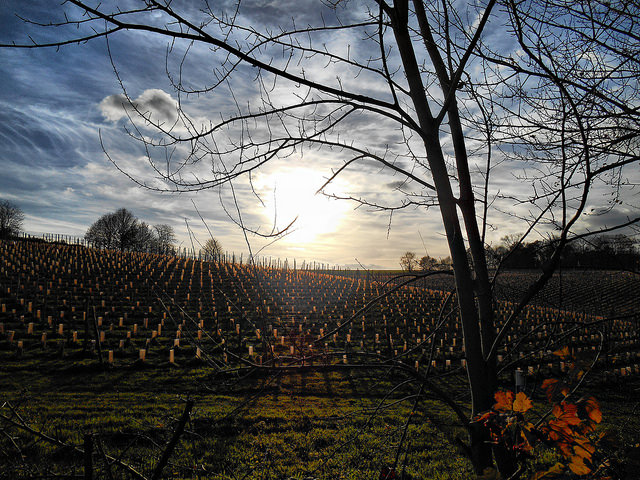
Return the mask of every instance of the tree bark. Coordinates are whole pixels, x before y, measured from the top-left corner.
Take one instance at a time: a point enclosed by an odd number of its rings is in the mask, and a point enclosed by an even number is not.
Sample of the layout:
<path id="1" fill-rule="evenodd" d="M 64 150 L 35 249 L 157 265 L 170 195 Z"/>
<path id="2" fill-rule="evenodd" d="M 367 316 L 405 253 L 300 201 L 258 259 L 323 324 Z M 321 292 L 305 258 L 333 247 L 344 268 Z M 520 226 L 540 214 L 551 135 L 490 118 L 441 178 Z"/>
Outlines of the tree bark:
<path id="1" fill-rule="evenodd" d="M 460 180 L 463 203 L 454 196 L 439 138 L 439 125 L 431 113 L 408 29 L 408 6 L 406 1 L 398 1 L 394 5 L 391 21 L 409 86 L 434 184 L 436 188 L 439 206 L 452 260 L 467 363 L 467 371 L 472 403 L 472 418 L 492 407 L 494 393 L 497 386 L 497 376 L 494 357 L 485 359 L 483 353 L 489 353 L 495 335 L 490 287 L 484 254 L 475 217 L 474 199 L 471 188 L 464 141 L 455 102 L 449 103 L 451 130 L 455 133 L 454 142 L 459 174 L 468 176 Z M 476 473 L 481 474 L 485 469 L 493 466 L 492 451 L 488 431 L 480 425 L 470 422 L 468 426 L 472 462 Z M 479 274 L 475 279 L 467 255 L 461 224 L 457 210 L 459 203 L 462 212 L 474 259 L 474 266 Z M 507 475 L 514 471 L 507 452 L 494 452 L 500 468 Z M 448 87 L 446 81 L 441 87 L 446 96 Z M 476 304 L 476 291 L 479 295 Z"/>

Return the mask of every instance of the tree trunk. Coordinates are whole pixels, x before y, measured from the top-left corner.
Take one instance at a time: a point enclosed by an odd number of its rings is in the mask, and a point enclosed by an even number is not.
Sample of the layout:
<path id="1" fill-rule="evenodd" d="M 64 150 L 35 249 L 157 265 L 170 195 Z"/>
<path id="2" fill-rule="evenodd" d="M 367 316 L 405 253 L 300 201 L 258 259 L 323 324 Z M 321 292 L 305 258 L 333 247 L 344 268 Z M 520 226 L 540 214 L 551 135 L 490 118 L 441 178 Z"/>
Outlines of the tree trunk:
<path id="1" fill-rule="evenodd" d="M 484 354 L 488 352 L 495 336 L 490 288 L 483 248 L 477 230 L 473 198 L 468 189 L 464 189 L 464 204 L 460 205 L 467 229 L 472 228 L 468 234 L 473 248 L 474 264 L 481 274 L 475 279 L 468 259 L 461 225 L 457 210 L 459 202 L 454 196 L 439 137 L 439 127 L 430 110 L 407 25 L 408 6 L 406 1 L 400 0 L 395 4 L 391 17 L 393 29 L 420 127 L 427 158 L 433 179 L 453 265 L 460 318 L 462 326 L 467 365 L 467 372 L 472 403 L 472 418 L 492 407 L 494 393 L 497 387 L 497 375 L 494 357 L 485 359 Z M 481 474 L 485 469 L 493 466 L 493 454 L 488 431 L 480 425 L 471 422 L 468 426 L 472 462 L 476 473 Z M 513 474 L 512 462 L 504 460 L 510 458 L 509 452 L 496 451 L 496 459 L 503 475 Z M 454 114 L 452 130 L 457 133 L 459 124 Z M 461 174 L 468 174 L 468 169 L 463 164 Z M 454 141 L 464 142 L 464 138 L 455 136 Z M 458 143 L 457 154 L 465 149 Z M 452 102 L 452 110 L 456 113 L 457 106 Z M 467 181 L 463 178 L 460 185 L 465 186 Z M 456 161 L 466 162 L 466 157 Z"/>

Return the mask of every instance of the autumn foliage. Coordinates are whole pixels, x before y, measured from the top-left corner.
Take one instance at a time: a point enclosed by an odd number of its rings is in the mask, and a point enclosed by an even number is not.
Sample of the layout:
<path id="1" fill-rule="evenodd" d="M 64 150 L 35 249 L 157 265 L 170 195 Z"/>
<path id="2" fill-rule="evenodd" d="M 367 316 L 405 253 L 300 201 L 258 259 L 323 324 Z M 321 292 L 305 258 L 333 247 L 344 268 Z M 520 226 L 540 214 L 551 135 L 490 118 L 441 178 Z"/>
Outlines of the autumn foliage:
<path id="1" fill-rule="evenodd" d="M 573 393 L 569 383 L 556 379 L 546 379 L 541 385 L 552 408 L 545 413 L 534 412 L 532 400 L 523 392 L 499 391 L 494 394 L 496 402 L 491 410 L 477 417 L 475 421 L 484 425 L 490 432 L 491 441 L 504 447 L 513 454 L 521 467 L 520 472 L 524 471 L 526 464 L 535 457 L 536 449 L 543 445 L 555 449 L 561 459 L 550 468 L 530 474 L 529 480 L 576 477 L 606 479 L 607 459 L 598 454 L 598 445 L 605 435 L 596 431 L 596 425 L 602 421 L 602 415 L 599 404 L 595 398 L 590 396 L 573 401 Z M 569 379 L 578 379 L 585 375 L 579 364 L 566 347 L 554 353 L 569 365 Z M 496 479 L 501 478 L 497 471 L 489 469 L 480 479 Z"/>

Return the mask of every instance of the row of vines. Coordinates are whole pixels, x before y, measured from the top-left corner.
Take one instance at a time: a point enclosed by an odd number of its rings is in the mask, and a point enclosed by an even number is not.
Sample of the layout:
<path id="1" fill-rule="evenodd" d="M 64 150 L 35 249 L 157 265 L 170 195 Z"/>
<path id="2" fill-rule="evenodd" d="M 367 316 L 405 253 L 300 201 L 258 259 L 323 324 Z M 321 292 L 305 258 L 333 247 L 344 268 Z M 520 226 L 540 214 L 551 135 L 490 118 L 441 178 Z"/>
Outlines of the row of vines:
<path id="1" fill-rule="evenodd" d="M 75 349 L 98 351 L 105 362 L 118 364 L 144 361 L 154 363 L 205 361 L 222 371 L 241 368 L 278 366 L 337 365 L 392 361 L 418 372 L 446 375 L 465 366 L 465 351 L 451 293 L 439 290 L 405 287 L 387 294 L 384 284 L 308 271 L 283 270 L 147 254 L 100 251 L 84 247 L 23 241 L 0 242 L 0 351 L 5 355 L 36 355 L 45 350 L 58 350 L 63 357 Z M 595 369 L 620 375 L 639 373 L 638 332 L 633 317 L 607 321 L 602 317 L 532 305 L 512 329 L 499 356 L 500 365 L 508 372 L 519 366 L 525 373 L 556 371 L 566 368 L 552 353 L 558 344 L 568 345 L 573 353 L 589 355 L 605 347 Z M 510 303 L 502 301 L 497 306 L 498 321 L 503 321 L 511 311 Z"/>

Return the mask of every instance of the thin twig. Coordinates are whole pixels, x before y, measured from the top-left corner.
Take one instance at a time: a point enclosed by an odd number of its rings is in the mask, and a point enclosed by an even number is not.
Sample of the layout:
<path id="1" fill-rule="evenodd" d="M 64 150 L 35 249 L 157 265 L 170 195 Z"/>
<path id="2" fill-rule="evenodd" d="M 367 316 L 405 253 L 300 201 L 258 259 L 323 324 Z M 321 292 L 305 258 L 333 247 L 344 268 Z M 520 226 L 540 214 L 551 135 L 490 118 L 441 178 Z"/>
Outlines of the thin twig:
<path id="1" fill-rule="evenodd" d="M 193 399 L 188 399 L 181 417 L 179 420 L 173 435 L 162 454 L 160 459 L 151 477 L 151 480 L 158 480 L 162 477 L 162 472 L 173 452 L 178 441 L 184 430 L 184 428 L 194 404 Z"/>

